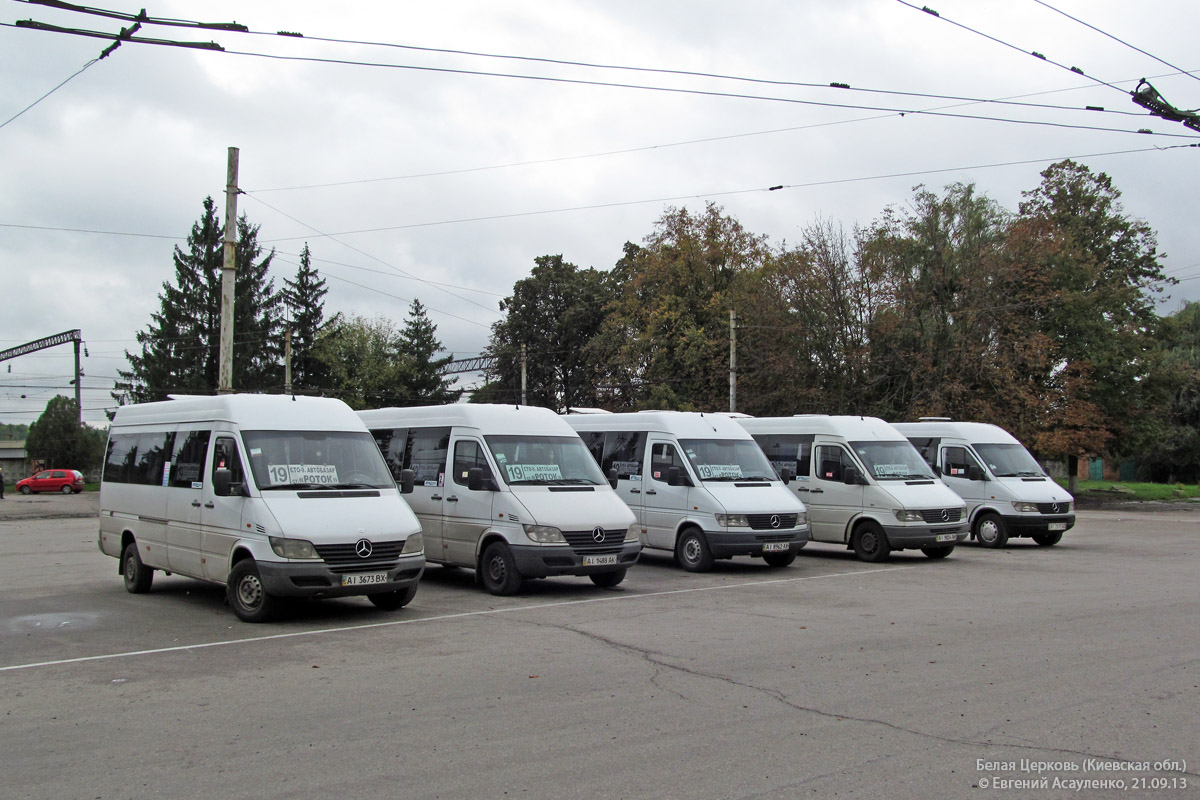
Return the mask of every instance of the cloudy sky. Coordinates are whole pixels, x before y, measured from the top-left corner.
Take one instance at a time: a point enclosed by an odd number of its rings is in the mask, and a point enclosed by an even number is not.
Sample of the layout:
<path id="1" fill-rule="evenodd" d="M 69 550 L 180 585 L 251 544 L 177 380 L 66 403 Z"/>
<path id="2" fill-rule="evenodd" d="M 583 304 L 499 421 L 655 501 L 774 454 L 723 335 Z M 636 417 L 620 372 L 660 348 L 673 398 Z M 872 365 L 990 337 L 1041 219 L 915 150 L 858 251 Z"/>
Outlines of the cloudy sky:
<path id="1" fill-rule="evenodd" d="M 225 52 L 128 43 L 94 64 L 107 41 L 15 26 L 28 19 L 68 28 L 116 33 L 123 22 L 14 0 L 0 1 L 0 350 L 78 327 L 86 341 L 84 421 L 101 423 L 113 380 L 174 274 L 172 259 L 211 194 L 223 210 L 227 148 L 240 149 L 239 211 L 260 227 L 259 241 L 276 249 L 275 285 L 294 274 L 305 241 L 330 288 L 325 311 L 403 321 L 413 297 L 425 304 L 445 346 L 459 358 L 480 353 L 501 300 L 541 255 L 559 253 L 577 265 L 610 269 L 626 241 L 642 241 L 667 207 L 717 203 L 749 229 L 781 244 L 823 218 L 853 228 L 910 199 L 913 186 L 969 181 L 1011 210 L 1052 161 L 1069 156 L 1113 177 L 1126 211 L 1156 229 L 1167 273 L 1180 279 L 1161 313 L 1200 297 L 1200 234 L 1193 196 L 1200 153 L 1200 132 L 1145 114 L 1127 95 L 1144 76 L 1178 109 L 1200 107 L 1199 61 L 1194 54 L 1200 7 L 1182 0 L 1052 0 L 929 0 L 939 18 L 898 0 L 439 2 L 162 2 L 145 7 L 151 18 L 242 23 L 250 33 L 146 25 L 135 35 L 160 40 L 217 42 Z M 69 344 L 0 363 L 0 422 L 29 423 L 55 394 L 69 394 L 74 354 Z M 133 14 L 143 7 L 111 0 L 101 8 Z"/>

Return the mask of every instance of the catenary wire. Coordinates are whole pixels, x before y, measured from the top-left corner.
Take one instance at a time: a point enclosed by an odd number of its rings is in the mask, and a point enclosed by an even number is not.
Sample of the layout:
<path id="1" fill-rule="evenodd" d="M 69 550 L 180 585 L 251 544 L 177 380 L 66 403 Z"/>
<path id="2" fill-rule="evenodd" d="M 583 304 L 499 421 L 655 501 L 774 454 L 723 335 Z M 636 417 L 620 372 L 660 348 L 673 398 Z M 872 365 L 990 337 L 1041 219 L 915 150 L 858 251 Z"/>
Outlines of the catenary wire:
<path id="1" fill-rule="evenodd" d="M 0 130 L 18 118 L 55 92 L 73 79 L 98 62 L 98 58 L 89 61 L 77 71 L 44 94 L 36 100 L 14 115 L 0 124 Z"/>

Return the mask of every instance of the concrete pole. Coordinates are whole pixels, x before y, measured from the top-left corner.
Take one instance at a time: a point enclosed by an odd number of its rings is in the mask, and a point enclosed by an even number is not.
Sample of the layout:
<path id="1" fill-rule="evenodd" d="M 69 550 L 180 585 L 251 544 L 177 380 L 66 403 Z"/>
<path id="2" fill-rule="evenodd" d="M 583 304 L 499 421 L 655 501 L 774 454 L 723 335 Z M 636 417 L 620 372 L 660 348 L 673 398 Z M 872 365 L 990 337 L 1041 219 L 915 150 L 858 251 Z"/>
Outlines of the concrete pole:
<path id="1" fill-rule="evenodd" d="M 291 335 L 290 324 L 285 328 L 285 377 L 284 394 L 292 394 L 291 345 Z"/>
<path id="2" fill-rule="evenodd" d="M 80 356 L 81 342 L 77 337 L 74 341 L 74 360 L 75 366 L 74 375 L 75 397 L 77 409 L 77 425 L 82 427 L 81 388 L 82 376 L 80 362 Z"/>
<path id="3" fill-rule="evenodd" d="M 225 224 L 222 273 L 219 372 L 218 394 L 233 394 L 233 339 L 235 290 L 236 284 L 237 192 L 239 149 L 231 146 L 228 151 Z"/>
<path id="4" fill-rule="evenodd" d="M 729 372 L 729 411 L 732 413 L 736 411 L 736 311 L 731 309 L 729 313 L 730 337 Z"/>
<path id="5" fill-rule="evenodd" d="M 522 343 L 521 348 L 521 405 L 527 405 L 527 347 L 525 343 Z"/>

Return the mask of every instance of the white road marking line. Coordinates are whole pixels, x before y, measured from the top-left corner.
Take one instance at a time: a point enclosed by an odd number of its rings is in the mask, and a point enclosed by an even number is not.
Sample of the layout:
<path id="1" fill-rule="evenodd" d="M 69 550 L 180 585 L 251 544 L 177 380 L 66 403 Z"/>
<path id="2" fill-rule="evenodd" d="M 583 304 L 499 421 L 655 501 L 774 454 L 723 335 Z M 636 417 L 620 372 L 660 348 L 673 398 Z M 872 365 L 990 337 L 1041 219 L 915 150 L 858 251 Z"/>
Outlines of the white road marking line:
<path id="1" fill-rule="evenodd" d="M 163 654 L 208 648 L 344 632 L 459 619 L 480 616 L 615 601 L 663 597 L 678 594 L 782 584 L 829 578 L 859 576 L 912 569 L 908 567 L 888 567 L 812 576 L 763 580 L 713 586 L 686 588 L 636 594 L 624 594 L 595 598 L 552 602 L 495 609 L 488 609 L 433 616 L 304 631 L 299 631 L 162 648 L 97 655 L 6 666 L 0 667 L 0 672 L 5 672 L 131 657 Z"/>

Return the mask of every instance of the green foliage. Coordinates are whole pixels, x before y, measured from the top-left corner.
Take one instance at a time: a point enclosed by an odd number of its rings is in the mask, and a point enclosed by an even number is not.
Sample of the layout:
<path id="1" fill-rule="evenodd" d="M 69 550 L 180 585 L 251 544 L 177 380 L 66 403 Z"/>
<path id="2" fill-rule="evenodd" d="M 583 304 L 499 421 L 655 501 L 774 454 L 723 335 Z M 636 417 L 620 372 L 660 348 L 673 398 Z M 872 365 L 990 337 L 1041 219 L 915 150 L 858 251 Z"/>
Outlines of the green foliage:
<path id="1" fill-rule="evenodd" d="M 223 230 L 211 196 L 203 202 L 204 215 L 193 226 L 187 241 L 187 253 L 177 246 L 174 251 L 175 283 L 163 282 L 159 311 L 152 313 L 150 327 L 136 334 L 141 353 L 125 352 L 131 369 L 120 371 L 113 397 L 121 403 L 163 400 L 170 393 L 212 394 L 217 391 L 219 378 Z M 233 387 L 240 392 L 280 391 L 282 384 L 282 298 L 267 275 L 274 252 L 263 257 L 257 241 L 258 226 L 251 226 L 243 215 L 238 221 L 234 315 Z"/>
<path id="2" fill-rule="evenodd" d="M 290 318 L 292 383 L 293 391 L 300 392 L 321 390 L 327 385 L 329 377 L 327 368 L 314 354 L 316 343 L 325 326 L 324 309 L 324 298 L 327 293 L 326 282 L 312 265 L 310 249 L 307 242 L 300 255 L 300 263 L 295 280 L 285 279 L 282 297 Z"/>
<path id="3" fill-rule="evenodd" d="M 400 361 L 398 391 L 407 397 L 405 405 L 431 405 L 456 403 L 463 392 L 452 388 L 453 380 L 445 378 L 441 372 L 451 360 L 452 356 L 437 357 L 446 350 L 436 336 L 437 327 L 429 320 L 424 307 L 419 300 L 414 299 L 404 327 L 400 332 L 397 345 Z"/>
<path id="4" fill-rule="evenodd" d="M 29 426 L 22 424 L 6 424 L 0 423 L 0 441 L 24 441 L 28 435 Z"/>
<path id="5" fill-rule="evenodd" d="M 564 260 L 562 254 L 536 257 L 530 276 L 517 282 L 510 297 L 505 298 L 500 305 L 506 316 L 494 325 L 487 353 L 497 359 L 487 395 L 494 402 L 517 403 L 521 398 L 521 346 L 525 344 L 527 402 L 532 405 L 558 409 L 597 405 L 597 378 L 599 367 L 591 345 L 604 319 L 606 305 L 611 295 L 604 275 L 593 269 L 582 269 Z"/>
<path id="6" fill-rule="evenodd" d="M 106 437 L 105 432 L 78 423 L 78 408 L 74 399 L 59 395 L 50 400 L 41 416 L 30 425 L 26 442 L 26 450 L 30 458 L 41 461 L 45 468 L 74 469 L 85 473 L 99 466 L 103 456 Z"/>

